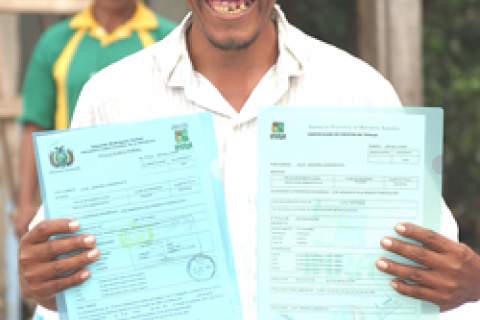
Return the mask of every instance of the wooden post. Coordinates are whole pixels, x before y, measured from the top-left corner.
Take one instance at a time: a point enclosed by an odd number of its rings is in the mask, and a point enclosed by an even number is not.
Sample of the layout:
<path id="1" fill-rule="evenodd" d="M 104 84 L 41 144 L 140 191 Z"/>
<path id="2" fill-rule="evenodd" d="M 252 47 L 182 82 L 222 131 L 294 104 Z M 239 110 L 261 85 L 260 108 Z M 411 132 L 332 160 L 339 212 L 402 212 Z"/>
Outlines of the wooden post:
<path id="1" fill-rule="evenodd" d="M 357 0 L 359 53 L 360 57 L 378 69 L 386 78 L 392 82 L 404 105 L 419 106 L 423 105 L 423 67 L 422 32 L 423 28 L 422 9 L 423 11 L 422 0 Z"/>
<path id="2" fill-rule="evenodd" d="M 3 102 L 9 101 L 13 101 L 18 89 L 18 64 L 17 60 L 19 56 L 18 35 L 18 20 L 16 16 L 0 16 L 0 29 L 2 32 L 0 35 L 0 123 L 0 265 L 0 318 L 6 317 L 8 309 L 11 307 L 5 298 L 7 293 L 6 289 L 9 278 L 6 277 L 5 263 L 6 233 L 10 230 L 7 226 L 8 220 L 8 216 L 12 212 L 6 212 L 6 205 L 9 201 L 13 201 L 14 189 L 13 191 L 14 184 L 11 163 L 12 163 L 10 142 L 7 138 L 7 131 L 6 120 L 14 119 L 14 113 L 10 111 L 12 106 L 7 109 Z"/>
<path id="3" fill-rule="evenodd" d="M 19 78 L 19 58 L 20 54 L 19 35 L 18 17 L 15 15 L 0 15 L 0 29 L 3 31 L 0 35 L 0 120 L 1 124 L 0 129 L 0 158 L 2 163 L 0 165 L 0 172 L 2 176 L 0 184 L 0 192 L 3 192 L 12 201 L 14 193 L 13 167 L 14 159 L 16 155 L 11 152 L 13 145 L 12 140 L 7 138 L 7 130 L 12 131 L 11 127 L 14 120 L 19 111 L 19 100 L 18 96 Z M 0 207 L 0 212 L 3 212 L 3 207 Z"/>
<path id="4" fill-rule="evenodd" d="M 16 95 L 18 91 L 18 79 L 19 67 L 18 58 L 20 54 L 19 40 L 18 36 L 19 32 L 18 23 L 18 17 L 15 15 L 0 15 L 0 30 L 2 30 L 0 37 L 0 97 L 12 97 Z"/>

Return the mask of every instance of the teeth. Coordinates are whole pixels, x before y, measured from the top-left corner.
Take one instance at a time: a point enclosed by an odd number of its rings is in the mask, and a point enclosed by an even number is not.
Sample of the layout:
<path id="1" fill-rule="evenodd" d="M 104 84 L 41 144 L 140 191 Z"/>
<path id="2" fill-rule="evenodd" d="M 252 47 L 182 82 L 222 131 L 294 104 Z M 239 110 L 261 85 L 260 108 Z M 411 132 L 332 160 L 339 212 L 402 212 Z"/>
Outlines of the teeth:
<path id="1" fill-rule="evenodd" d="M 237 14 L 241 13 L 245 11 L 250 7 L 254 0 L 231 0 L 227 1 L 223 0 L 210 0 L 209 2 L 212 9 L 220 13 L 233 14 Z"/>

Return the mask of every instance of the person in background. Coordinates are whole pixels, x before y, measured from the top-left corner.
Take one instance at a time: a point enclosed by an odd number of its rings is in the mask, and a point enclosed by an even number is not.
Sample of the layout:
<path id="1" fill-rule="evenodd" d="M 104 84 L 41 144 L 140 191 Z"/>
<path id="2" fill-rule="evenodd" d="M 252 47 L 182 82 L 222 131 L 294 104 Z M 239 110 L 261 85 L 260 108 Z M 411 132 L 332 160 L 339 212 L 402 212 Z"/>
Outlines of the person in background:
<path id="1" fill-rule="evenodd" d="M 23 127 L 20 155 L 20 185 L 17 197 L 17 211 L 13 218 L 17 235 L 19 238 L 26 232 L 31 221 L 37 210 L 36 197 L 38 186 L 32 138 L 32 133 L 37 131 L 68 128 L 80 93 L 85 83 L 97 72 L 115 62 L 144 48 L 163 38 L 175 27 L 174 23 L 156 14 L 138 0 L 95 0 L 92 6 L 72 18 L 55 25 L 45 32 L 39 41 L 34 52 L 28 69 L 23 87 L 23 113 L 19 120 Z"/>

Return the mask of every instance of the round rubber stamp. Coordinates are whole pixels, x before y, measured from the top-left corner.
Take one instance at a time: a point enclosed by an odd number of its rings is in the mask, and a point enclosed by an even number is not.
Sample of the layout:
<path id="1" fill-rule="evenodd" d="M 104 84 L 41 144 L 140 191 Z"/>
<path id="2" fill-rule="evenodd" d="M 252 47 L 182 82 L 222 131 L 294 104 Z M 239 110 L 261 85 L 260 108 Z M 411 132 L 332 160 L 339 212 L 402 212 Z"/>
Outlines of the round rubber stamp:
<path id="1" fill-rule="evenodd" d="M 197 281 L 207 281 L 213 278 L 215 274 L 216 270 L 216 265 L 214 261 L 210 256 L 203 254 L 199 254 L 192 257 L 189 261 L 187 265 L 187 272 L 191 278 Z"/>

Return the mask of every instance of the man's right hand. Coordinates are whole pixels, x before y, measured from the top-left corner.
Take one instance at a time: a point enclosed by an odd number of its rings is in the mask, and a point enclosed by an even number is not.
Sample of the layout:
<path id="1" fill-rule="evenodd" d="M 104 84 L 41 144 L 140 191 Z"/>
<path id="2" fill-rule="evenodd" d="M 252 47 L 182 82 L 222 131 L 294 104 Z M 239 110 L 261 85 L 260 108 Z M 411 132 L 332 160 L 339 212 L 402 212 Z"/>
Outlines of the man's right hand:
<path id="1" fill-rule="evenodd" d="M 68 220 L 51 220 L 42 222 L 22 237 L 20 244 L 19 260 L 20 278 L 21 285 L 24 296 L 33 299 L 48 309 L 56 310 L 55 294 L 82 283 L 90 277 L 90 273 L 84 268 L 99 259 L 99 252 L 96 248 L 95 237 L 91 235 L 73 235 L 80 227 L 79 222 Z M 71 253 L 78 250 L 85 252 L 67 258 L 56 260 L 61 255 Z M 73 234 L 71 237 L 55 240 L 49 240 L 52 236 L 60 234 Z"/>

